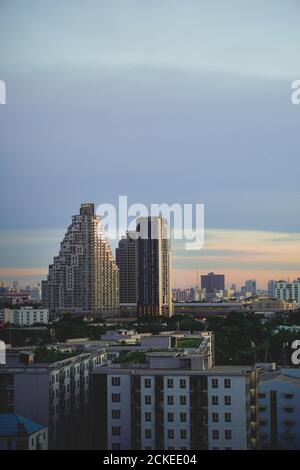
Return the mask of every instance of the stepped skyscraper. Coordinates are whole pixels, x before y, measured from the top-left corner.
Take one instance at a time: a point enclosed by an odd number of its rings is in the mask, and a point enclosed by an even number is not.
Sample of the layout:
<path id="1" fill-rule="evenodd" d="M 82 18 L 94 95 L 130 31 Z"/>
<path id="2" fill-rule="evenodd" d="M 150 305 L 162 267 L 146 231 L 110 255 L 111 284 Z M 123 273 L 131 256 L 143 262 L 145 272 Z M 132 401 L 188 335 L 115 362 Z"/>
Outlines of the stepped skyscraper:
<path id="1" fill-rule="evenodd" d="M 94 203 L 81 204 L 80 214 L 72 217 L 72 222 L 67 231 L 60 247 L 59 255 L 54 257 L 53 264 L 49 266 L 48 280 L 43 283 L 43 300 L 49 307 L 50 313 L 68 313 L 92 315 L 117 310 L 119 305 L 119 273 L 108 242 L 104 235 L 99 216 L 95 215 Z"/>

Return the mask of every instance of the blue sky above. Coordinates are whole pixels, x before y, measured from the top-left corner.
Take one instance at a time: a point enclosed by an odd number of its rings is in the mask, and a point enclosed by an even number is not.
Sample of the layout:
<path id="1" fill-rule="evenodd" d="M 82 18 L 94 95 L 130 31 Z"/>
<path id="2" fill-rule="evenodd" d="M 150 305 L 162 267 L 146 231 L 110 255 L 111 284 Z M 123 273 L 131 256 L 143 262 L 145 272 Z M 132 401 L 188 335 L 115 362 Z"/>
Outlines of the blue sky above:
<path id="1" fill-rule="evenodd" d="M 206 228 L 217 229 L 289 233 L 300 233 L 299 206 L 300 145 L 299 140 L 300 107 L 291 104 L 291 81 L 300 78 L 299 29 L 299 1 L 191 1 L 162 0 L 37 1 L 0 0 L 0 78 L 7 82 L 7 104 L 0 107 L 0 197 L 1 203 L 0 236 L 4 239 L 8 230 L 32 232 L 33 240 L 37 230 L 64 230 L 83 201 L 116 203 L 120 194 L 128 195 L 129 203 L 173 202 L 204 203 Z M 21 264 L 45 266 L 44 258 L 53 254 L 45 241 L 44 249 L 31 243 Z M 0 267 L 14 268 L 17 249 L 11 245 L 11 257 L 0 248 Z M 257 270 L 264 268 L 264 261 L 257 261 Z M 187 258 L 186 269 L 195 266 Z"/>

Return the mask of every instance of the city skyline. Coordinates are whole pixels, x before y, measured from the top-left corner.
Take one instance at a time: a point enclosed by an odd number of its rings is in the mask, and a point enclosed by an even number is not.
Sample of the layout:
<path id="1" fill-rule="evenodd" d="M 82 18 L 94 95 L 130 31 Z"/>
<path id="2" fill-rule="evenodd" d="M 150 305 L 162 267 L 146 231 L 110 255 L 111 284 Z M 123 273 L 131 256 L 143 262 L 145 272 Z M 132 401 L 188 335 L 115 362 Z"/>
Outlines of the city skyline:
<path id="1" fill-rule="evenodd" d="M 259 288 L 266 288 L 267 282 L 272 279 L 295 279 L 300 276 L 298 255 L 300 259 L 299 246 L 300 234 L 295 234 L 252 231 L 250 241 L 248 237 L 249 233 L 244 231 L 216 230 L 206 229 L 204 248 L 201 252 L 186 252 L 182 243 L 177 240 L 171 242 L 172 256 L 172 287 L 188 287 L 196 284 L 196 276 L 210 272 L 220 271 L 225 274 L 227 287 L 234 283 L 242 286 L 247 279 L 255 278 Z M 60 242 L 67 228 L 56 230 L 34 230 L 34 237 L 31 231 L 7 231 L 0 241 L 2 260 L 0 270 L 0 278 L 7 281 L 20 280 L 25 283 L 45 279 L 50 261 L 56 253 Z M 109 240 L 115 257 L 117 242 Z"/>
<path id="2" fill-rule="evenodd" d="M 92 8 L 85 8 L 79 1 L 72 2 L 72 8 L 64 1 L 54 1 L 41 7 L 30 1 L 2 4 L 0 22 L 1 77 L 7 85 L 7 104 L 0 107 L 0 143 L 2 184 L 0 190 L 2 205 L 0 225 L 0 277 L 11 279 L 22 276 L 32 279 L 36 276 L 42 277 L 68 222 L 68 218 L 83 201 L 115 203 L 120 194 L 127 194 L 131 202 L 184 202 L 205 204 L 206 245 L 204 251 L 192 255 L 173 245 L 175 286 L 192 284 L 196 270 L 205 272 L 222 270 L 229 281 L 241 283 L 248 278 L 256 278 L 260 287 L 273 278 L 298 276 L 300 225 L 297 216 L 300 196 L 298 183 L 300 142 L 298 138 L 299 108 L 291 103 L 291 82 L 299 77 L 300 63 L 297 47 L 299 7 L 296 2 L 256 1 L 242 7 L 238 1 L 220 2 L 177 1 L 151 2 L 91 2 Z"/>

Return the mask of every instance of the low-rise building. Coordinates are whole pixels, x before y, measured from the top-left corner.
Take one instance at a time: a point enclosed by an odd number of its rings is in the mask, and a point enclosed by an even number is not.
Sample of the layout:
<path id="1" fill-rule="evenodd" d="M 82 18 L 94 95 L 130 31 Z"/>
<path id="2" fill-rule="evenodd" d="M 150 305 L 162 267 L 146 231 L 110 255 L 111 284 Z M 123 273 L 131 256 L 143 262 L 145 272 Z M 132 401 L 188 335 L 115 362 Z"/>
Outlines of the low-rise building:
<path id="1" fill-rule="evenodd" d="M 88 442 L 82 442 L 82 439 L 88 437 L 84 430 L 88 429 L 89 409 L 91 401 L 91 375 L 93 368 L 103 362 L 106 356 L 104 350 L 90 353 L 69 354 L 65 359 L 51 362 L 34 362 L 34 354 L 25 352 L 11 352 L 6 355 L 6 365 L 0 365 L 0 413 L 15 413 L 25 416 L 49 429 L 49 448 L 73 448 L 80 445 L 87 446 Z"/>
<path id="2" fill-rule="evenodd" d="M 19 415 L 11 413 L 12 414 L 0 414 L 0 450 L 48 450 L 48 431 L 46 427 L 36 423 L 29 419 Z"/>
<path id="3" fill-rule="evenodd" d="M 31 326 L 35 324 L 48 324 L 49 320 L 49 310 L 45 308 L 41 309 L 39 308 L 27 307 L 23 306 L 23 307 L 17 309 L 13 309 L 5 308 L 0 311 L 0 323 L 6 323 L 13 324 L 21 326 Z"/>
<path id="4" fill-rule="evenodd" d="M 114 450 L 142 449 L 146 450 L 163 449 L 169 450 L 176 449 L 254 449 L 258 447 L 256 423 L 258 410 L 257 401 L 258 390 L 257 385 L 258 372 L 251 366 L 210 366 L 203 360 L 200 350 L 185 351 L 152 352 L 146 355 L 145 363 L 127 364 L 115 364 L 95 368 L 93 374 L 94 428 L 95 448 Z"/>
<path id="5" fill-rule="evenodd" d="M 260 444 L 262 449 L 300 449 L 300 369 L 294 368 L 284 368 L 264 373 L 260 375 L 259 384 L 259 420 Z"/>
<path id="6" fill-rule="evenodd" d="M 259 298 L 255 299 L 251 302 L 251 306 L 252 310 L 256 312 L 259 311 L 274 311 L 272 312 L 280 311 L 293 310 L 297 308 L 297 302 L 294 300 L 272 299 L 266 297 L 264 298 Z"/>

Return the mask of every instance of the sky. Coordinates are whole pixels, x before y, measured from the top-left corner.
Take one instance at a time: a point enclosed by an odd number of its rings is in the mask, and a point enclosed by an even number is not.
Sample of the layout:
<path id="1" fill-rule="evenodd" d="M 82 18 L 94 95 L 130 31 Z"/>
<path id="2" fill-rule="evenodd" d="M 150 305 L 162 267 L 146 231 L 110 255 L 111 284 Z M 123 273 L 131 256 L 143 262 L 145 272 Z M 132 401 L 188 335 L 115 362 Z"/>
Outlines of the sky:
<path id="1" fill-rule="evenodd" d="M 127 195 L 130 203 L 205 203 L 205 246 L 201 252 L 187 252 L 173 242 L 173 279 L 176 286 L 195 284 L 197 276 L 208 271 L 225 272 L 227 284 L 234 282 L 240 285 L 247 279 L 256 278 L 262 288 L 270 278 L 299 277 L 300 252 L 299 183 L 299 141 L 300 107 L 291 103 L 291 82 L 300 78 L 299 29 L 300 2 L 296 0 L 245 1 L 241 0 L 162 0 L 72 0 L 26 0 L 0 0 L 0 79 L 6 82 L 7 104 L 0 106 L 0 279 L 30 281 L 44 277 L 73 214 L 78 213 L 80 203 L 88 201 L 116 204 L 120 195 Z"/>

